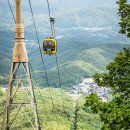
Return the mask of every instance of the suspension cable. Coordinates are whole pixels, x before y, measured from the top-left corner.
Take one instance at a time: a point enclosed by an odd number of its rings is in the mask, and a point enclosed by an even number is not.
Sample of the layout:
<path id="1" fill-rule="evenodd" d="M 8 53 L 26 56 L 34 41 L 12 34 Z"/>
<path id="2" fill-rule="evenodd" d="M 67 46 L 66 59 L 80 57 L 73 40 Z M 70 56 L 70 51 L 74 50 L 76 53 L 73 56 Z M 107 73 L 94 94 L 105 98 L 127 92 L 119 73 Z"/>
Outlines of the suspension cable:
<path id="1" fill-rule="evenodd" d="M 50 8 L 49 0 L 47 0 L 48 9 L 49 15 L 49 17 L 51 17 L 51 13 Z"/>
<path id="2" fill-rule="evenodd" d="M 63 104 L 64 113 L 65 113 L 65 109 L 64 98 L 62 89 L 61 80 L 60 74 L 58 61 L 57 56 L 56 54 L 56 57 L 57 69 L 59 82 L 61 93 Z"/>
<path id="3" fill-rule="evenodd" d="M 37 80 L 33 71 L 33 69 L 31 63 L 29 64 L 30 66 L 30 68 L 33 75 L 34 80 L 38 89 L 38 93 L 40 94 L 40 97 L 43 103 L 44 104 L 44 101 L 39 87 Z M 44 105 L 44 106 L 46 114 L 47 112 L 47 117 L 50 122 L 50 124 L 52 128 L 52 130 L 53 130 L 53 126 L 50 120 L 49 114 L 48 114 L 46 106 Z"/>
<path id="4" fill-rule="evenodd" d="M 35 31 L 38 43 L 41 57 L 44 71 L 45 71 L 45 74 L 48 87 L 50 88 L 49 82 L 46 69 L 45 66 L 44 59 L 43 61 L 42 49 L 41 51 L 40 43 L 37 30 L 34 17 L 32 8 L 31 3 L 31 1 L 29 0 L 29 3 L 32 16 L 35 29 Z"/>
<path id="5" fill-rule="evenodd" d="M 68 119 L 68 116 L 66 115 L 65 106 L 64 98 L 62 89 L 61 80 L 60 72 L 59 67 L 58 58 L 56 54 L 56 56 L 55 59 L 56 57 L 57 70 L 59 83 L 62 100 L 63 106 L 64 115 L 65 114 L 67 119 Z M 49 0 L 47 0 L 48 10 L 50 20 L 50 24 L 51 28 L 52 36 L 53 37 L 55 38 L 56 34 L 55 29 L 55 24 L 54 26 L 55 22 L 55 18 L 51 17 L 51 13 Z M 69 121 L 67 121 L 67 122 L 68 122 Z"/>
<path id="6" fill-rule="evenodd" d="M 48 79 L 47 72 L 45 66 L 45 64 L 43 58 L 42 51 L 40 46 L 40 42 L 39 39 L 36 25 L 33 12 L 32 8 L 31 1 L 29 0 L 29 3 L 32 16 L 35 29 L 35 31 L 38 43 L 41 57 L 43 65 L 43 69 L 44 69 L 47 83 L 49 90 L 52 104 L 53 110 L 54 108 L 54 104 L 51 91 Z M 58 126 L 59 128 L 59 122 L 57 118 L 57 116 L 55 116 L 57 121 Z"/>
<path id="7" fill-rule="evenodd" d="M 51 13 L 49 0 L 47 0 L 48 9 L 50 21 L 51 28 L 52 34 L 52 35 L 55 39 L 55 33 L 56 35 L 55 31 L 55 27 L 54 25 L 55 21 L 55 18 L 51 17 Z M 56 54 L 56 58 L 57 70 L 58 74 L 59 86 L 60 86 L 62 99 L 64 112 L 65 114 L 65 109 L 64 98 L 62 89 L 61 80 L 60 72 L 59 67 L 57 55 Z"/>
<path id="8" fill-rule="evenodd" d="M 15 17 L 13 11 L 9 0 L 7 0 L 11 13 L 13 17 L 14 22 L 16 23 Z"/>
<path id="9" fill-rule="evenodd" d="M 52 34 L 52 36 L 56 35 L 53 33 L 53 26 L 51 20 L 52 16 L 51 18 L 51 14 L 50 7 L 49 0 L 47 0 L 48 11 L 49 15 L 51 28 Z"/>

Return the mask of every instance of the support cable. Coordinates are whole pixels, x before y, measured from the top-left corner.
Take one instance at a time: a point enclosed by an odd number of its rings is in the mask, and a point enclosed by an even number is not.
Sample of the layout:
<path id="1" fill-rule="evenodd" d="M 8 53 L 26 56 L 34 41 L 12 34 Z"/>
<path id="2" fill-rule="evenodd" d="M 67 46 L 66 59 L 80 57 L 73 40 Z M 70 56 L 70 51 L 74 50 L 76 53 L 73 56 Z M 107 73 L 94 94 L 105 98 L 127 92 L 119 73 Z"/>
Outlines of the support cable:
<path id="1" fill-rule="evenodd" d="M 54 24 L 55 22 L 55 18 L 51 17 L 51 13 L 49 0 L 47 0 L 48 10 L 50 21 L 51 29 L 53 38 L 54 37 L 55 38 L 56 33 L 55 32 L 55 28 Z M 61 79 L 59 67 L 57 55 L 56 56 L 56 60 L 57 68 L 58 76 L 59 84 L 61 91 L 62 100 L 64 113 L 66 113 L 65 110 L 65 106 L 63 92 L 62 90 Z M 67 116 L 66 115 L 66 117 L 67 117 Z"/>
<path id="2" fill-rule="evenodd" d="M 63 93 L 61 82 L 60 71 L 59 70 L 59 66 L 57 56 L 56 54 L 56 59 L 57 69 L 59 82 L 61 93 L 63 105 L 64 113 L 66 113 L 65 110 L 64 98 Z"/>
<path id="3" fill-rule="evenodd" d="M 52 97 L 52 95 L 49 83 L 47 73 L 45 66 L 45 64 L 43 58 L 42 51 L 40 45 L 40 43 L 37 30 L 34 17 L 32 8 L 31 3 L 31 1 L 29 0 L 29 3 L 32 16 L 35 30 L 36 35 L 39 47 L 41 57 L 43 65 L 43 69 L 44 69 L 47 83 L 49 90 L 51 98 L 52 106 L 54 110 L 54 103 Z M 57 118 L 57 115 L 56 118 L 58 126 L 59 128 L 59 122 Z"/>
<path id="4" fill-rule="evenodd" d="M 37 80 L 33 71 L 32 65 L 30 63 L 30 68 L 33 75 L 34 80 L 38 89 L 38 93 L 40 94 L 40 99 L 42 100 L 43 104 L 45 103 L 44 102 L 41 91 L 40 92 L 39 86 Z M 53 130 L 53 126 L 50 120 L 49 114 L 48 114 L 46 106 L 44 105 L 45 111 L 47 113 L 47 117 L 50 123 L 50 125 L 52 128 L 52 130 Z"/>
<path id="5" fill-rule="evenodd" d="M 55 19 L 51 17 L 51 13 L 50 8 L 49 0 L 47 0 L 48 11 L 49 15 L 51 28 L 52 34 L 52 36 L 56 37 L 53 35 L 55 35 L 53 31 L 53 24 L 55 21 L 53 20 Z"/>
<path id="6" fill-rule="evenodd" d="M 9 0 L 7 0 L 11 13 L 13 17 L 15 24 L 16 22 L 15 17 L 13 11 Z"/>

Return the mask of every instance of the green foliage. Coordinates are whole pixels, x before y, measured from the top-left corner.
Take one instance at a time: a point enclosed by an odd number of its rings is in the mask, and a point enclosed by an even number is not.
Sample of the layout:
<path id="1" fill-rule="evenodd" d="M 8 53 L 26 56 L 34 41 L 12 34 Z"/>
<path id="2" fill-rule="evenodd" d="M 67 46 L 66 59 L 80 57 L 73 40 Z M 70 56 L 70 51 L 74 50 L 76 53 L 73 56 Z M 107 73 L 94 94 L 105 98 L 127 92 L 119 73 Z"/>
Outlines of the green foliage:
<path id="1" fill-rule="evenodd" d="M 67 88 L 71 87 L 74 85 L 79 84 L 84 77 L 90 77 L 96 73 L 99 72 L 104 72 L 105 70 L 105 66 L 110 63 L 119 50 L 121 50 L 124 46 L 128 46 L 125 44 L 126 45 L 116 43 L 110 44 L 112 43 L 106 44 L 94 44 L 90 45 L 85 43 L 81 43 L 72 42 L 71 47 L 69 43 L 67 43 L 66 47 L 66 49 L 69 45 L 70 47 L 71 52 L 68 52 L 68 54 L 66 54 L 68 50 L 62 50 L 63 54 L 61 53 L 58 55 L 59 67 L 62 83 L 62 87 Z M 53 57 L 46 57 L 49 59 L 44 61 L 47 62 L 49 62 L 46 67 L 53 63 L 53 68 L 47 70 L 47 74 L 49 79 L 49 83 L 52 85 L 50 86 L 59 87 L 57 74 L 57 70 L 55 61 L 55 57 L 51 56 Z M 45 75 L 44 70 L 36 70 L 35 73 L 36 76 L 39 81 L 40 86 L 46 86 L 46 79 Z M 82 44 L 82 48 L 78 48 L 72 49 L 74 48 L 77 43 L 79 47 Z M 39 59 L 38 61 L 36 63 L 40 63 L 39 62 Z M 34 65 L 35 63 L 31 63 Z M 38 68 L 40 66 L 39 64 Z"/>
<path id="2" fill-rule="evenodd" d="M 113 31 L 110 31 L 110 34 L 108 34 L 108 31 L 98 33 L 96 32 L 88 34 L 88 32 L 87 31 L 79 32 L 81 31 L 75 32 L 74 30 L 74 34 L 77 34 L 73 38 L 71 34 L 69 38 L 65 35 L 66 38 L 60 39 L 58 41 L 58 55 L 57 53 L 58 58 L 60 73 L 62 81 L 62 87 L 67 88 L 72 87 L 72 86 L 80 83 L 83 77 L 90 77 L 96 73 L 99 72 L 104 72 L 105 70 L 105 66 L 111 62 L 116 54 L 124 47 L 128 46 L 127 44 L 128 42 L 120 37 L 117 37 L 113 39 L 110 38 L 113 36 Z M 42 86 L 47 86 L 46 79 L 43 67 L 37 46 L 37 42 L 33 41 L 35 36 L 32 32 L 26 32 L 26 37 L 27 41 L 26 41 L 29 58 L 36 77 L 39 81 L 37 82 Z M 0 63 L 0 73 L 8 74 L 9 75 L 11 63 L 12 49 L 14 45 L 12 40 L 10 39 L 14 39 L 14 33 L 8 30 L 4 30 L 6 31 L 0 31 L 1 35 L 0 40 L 1 51 L 0 52 L 0 57 L 2 60 Z M 45 68 L 46 68 L 50 86 L 59 87 L 58 81 L 56 64 L 55 60 L 55 56 L 44 56 Z M 41 40 L 41 44 L 42 43 L 43 37 L 43 33 L 39 32 L 39 36 Z M 109 41 L 105 39 L 106 40 L 101 40 L 101 35 L 104 39 L 106 35 L 107 36 L 109 37 Z M 35 42 L 35 46 L 35 47 L 30 45 L 30 41 L 34 42 Z M 112 13 L 105 14 L 107 15 L 110 14 L 108 20 L 104 20 L 109 21 Z M 1 79 L 0 77 L 0 82 L 4 83 L 3 82 L 3 78 Z M 103 8 L 104 12 L 106 9 L 107 8 Z M 100 15 L 106 16 L 104 14 L 104 13 Z M 111 9 L 107 9 L 108 10 L 111 12 Z M 89 39 L 85 39 L 83 38 L 88 38 L 89 36 Z M 115 39 L 119 39 L 116 42 Z M 101 10 L 99 14 L 102 13 Z M 114 16 L 112 17 L 116 20 Z M 99 35 L 100 36 L 95 36 L 95 35 Z M 108 23 L 107 26 L 109 25 Z M 105 24 L 104 27 L 106 26 Z M 114 27 L 115 28 L 116 24 Z"/>
<path id="3" fill-rule="evenodd" d="M 74 124 L 74 116 L 75 118 L 74 112 L 73 101 L 70 96 L 66 95 L 66 94 L 63 89 L 64 107 L 63 109 L 63 104 L 61 94 L 61 90 L 57 88 L 50 88 L 50 90 L 47 88 L 43 88 L 45 89 L 40 89 L 40 94 L 38 89 L 35 89 L 36 97 L 38 105 L 38 109 L 39 113 L 40 121 L 42 129 L 43 130 L 73 130 Z M 98 115 L 94 114 L 88 109 L 85 109 L 84 111 L 84 102 L 86 102 L 82 99 L 81 98 L 78 102 L 79 106 L 78 104 L 78 130 L 100 130 L 101 126 L 101 123 L 99 119 Z M 28 116 L 33 124 L 34 124 L 33 116 L 29 116 L 32 115 L 33 115 L 32 108 L 28 106 L 27 109 L 23 106 L 21 110 L 13 124 L 12 123 L 11 129 L 20 129 L 22 128 L 24 130 L 32 130 L 32 127 L 30 123 L 27 119 L 26 115 L 28 115 Z M 14 99 L 14 102 L 20 102 L 24 101 L 27 102 L 29 101 L 29 97 L 27 95 L 26 89 L 19 89 Z M 4 101 L 6 93 L 5 95 L 5 92 L 3 96 L 0 96 L 0 128 L 1 130 L 3 126 L 4 108 Z M 19 108 L 16 107 L 11 110 L 11 117 L 10 119 L 12 120 L 14 116 L 17 112 Z M 53 103 L 54 107 L 52 107 L 52 100 L 53 98 Z M 51 95 L 50 93 L 51 91 Z M 29 109 L 29 113 L 28 111 Z M 58 124 L 57 122 L 58 120 Z"/>
<path id="4" fill-rule="evenodd" d="M 77 118 L 78 116 L 78 121 L 77 125 L 78 123 L 78 129 L 76 130 L 101 130 L 102 124 L 100 118 L 97 114 L 93 114 L 91 109 L 88 107 L 85 108 L 84 106 L 85 100 L 84 98 L 80 98 L 78 101 L 78 113 Z"/>
<path id="5" fill-rule="evenodd" d="M 92 103 L 94 105 L 91 107 L 94 112 L 97 113 L 98 113 L 101 107 L 102 107 L 101 104 L 102 106 L 101 99 L 95 94 L 91 94 L 90 96 L 86 98 L 86 102 L 85 105 L 87 106 L 91 106 Z"/>
<path id="6" fill-rule="evenodd" d="M 129 125 L 130 119 L 130 93 L 129 95 L 130 91 L 130 50 L 124 48 L 115 58 L 113 62 L 108 65 L 107 68 L 108 72 L 107 73 L 99 74 L 95 74 L 94 77 L 95 81 L 99 86 L 108 87 L 112 89 L 113 91 L 113 98 L 111 101 L 107 102 L 103 102 L 94 94 L 86 98 L 86 102 L 85 106 L 91 106 L 91 107 L 94 112 L 99 114 L 101 119 L 104 123 L 102 130 L 125 130 L 130 129 L 130 123 Z"/>
<path id="7" fill-rule="evenodd" d="M 3 114 L 4 110 L 3 112 L 4 108 L 4 98 L 6 97 L 4 97 L 2 89 L 0 87 L 0 129 L 2 130 L 2 127 L 1 127 L 3 123 L 2 120 L 3 122 L 3 116 L 4 112 Z"/>
<path id="8" fill-rule="evenodd" d="M 114 61 L 107 66 L 107 70 L 110 72 L 106 73 L 100 74 L 95 74 L 94 77 L 95 81 L 97 82 L 99 86 L 104 86 L 105 88 L 105 86 L 109 87 L 115 91 L 112 92 L 117 93 L 117 91 L 120 95 L 120 93 L 125 94 L 129 87 L 130 82 L 129 78 L 130 70 L 129 71 L 130 63 L 130 50 L 125 48 L 124 47 L 123 51 L 122 51 L 115 57 Z"/>
<path id="9" fill-rule="evenodd" d="M 3 96 L 3 91 L 0 85 L 0 96 Z"/>
<path id="10" fill-rule="evenodd" d="M 48 89 L 40 89 L 41 94 L 40 94 L 38 89 L 35 89 L 36 96 L 37 100 L 39 113 L 40 121 L 42 129 L 47 130 L 57 130 L 55 129 L 62 130 L 69 130 L 69 129 L 73 124 L 73 102 L 70 97 L 66 95 L 64 91 L 63 90 L 64 102 L 64 110 L 63 108 L 63 104 L 61 96 L 61 91 L 60 89 L 56 89 L 50 88 L 50 90 Z M 29 107 L 25 107 L 23 106 L 20 111 L 16 119 L 12 125 L 11 126 L 12 129 L 25 129 L 32 130 L 32 127 L 26 116 L 27 114 L 30 119 L 33 125 L 34 123 L 33 116 L 29 116 L 32 115 L 33 115 L 32 108 L 28 106 Z M 15 96 L 14 101 L 15 102 L 29 102 L 29 97 L 27 94 L 27 90 L 21 89 L 20 88 Z M 0 129 L 2 129 L 3 125 L 2 126 L 4 114 L 4 101 L 3 103 L 5 96 L 4 98 L 4 95 L 0 97 Z M 17 112 L 19 108 L 20 107 L 14 107 L 13 109 L 12 107 L 10 118 L 12 120 Z M 52 102 L 51 97 L 52 95 L 53 103 L 54 107 L 52 107 Z M 58 124 L 57 122 L 58 119 Z M 51 95 L 50 93 L 51 91 Z"/>
<path id="11" fill-rule="evenodd" d="M 130 3 L 128 3 L 128 0 L 120 0 L 116 3 L 119 5 L 119 13 L 118 13 L 121 18 L 121 20 L 119 24 L 121 28 L 120 33 L 125 34 L 129 37 L 130 37 Z"/>

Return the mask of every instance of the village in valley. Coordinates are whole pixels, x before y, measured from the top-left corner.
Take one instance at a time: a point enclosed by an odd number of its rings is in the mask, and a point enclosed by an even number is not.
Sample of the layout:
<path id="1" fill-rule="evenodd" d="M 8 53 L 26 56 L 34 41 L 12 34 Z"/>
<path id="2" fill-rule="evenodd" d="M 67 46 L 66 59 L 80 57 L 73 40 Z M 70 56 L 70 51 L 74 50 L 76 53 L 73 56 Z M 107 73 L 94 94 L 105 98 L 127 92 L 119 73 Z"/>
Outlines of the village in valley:
<path id="1" fill-rule="evenodd" d="M 112 90 L 110 88 L 106 88 L 99 86 L 94 82 L 92 78 L 85 78 L 81 81 L 83 82 L 78 85 L 73 86 L 68 94 L 69 95 L 75 100 L 76 100 L 80 97 L 85 97 L 91 95 L 93 93 L 97 94 L 104 102 L 107 102 L 110 98 L 112 94 Z"/>

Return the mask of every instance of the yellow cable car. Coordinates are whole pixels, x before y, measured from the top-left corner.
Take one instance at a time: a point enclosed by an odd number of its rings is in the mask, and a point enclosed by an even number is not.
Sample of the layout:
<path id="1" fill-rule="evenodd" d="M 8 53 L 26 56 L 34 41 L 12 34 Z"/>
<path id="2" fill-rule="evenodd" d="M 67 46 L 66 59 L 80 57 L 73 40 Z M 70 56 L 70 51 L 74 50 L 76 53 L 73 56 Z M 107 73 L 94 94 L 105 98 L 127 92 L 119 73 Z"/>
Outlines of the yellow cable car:
<path id="1" fill-rule="evenodd" d="M 52 55 L 52 54 L 56 55 L 57 49 L 57 42 L 55 38 L 51 37 L 50 38 L 46 38 L 43 42 L 43 50 L 45 55 Z"/>

